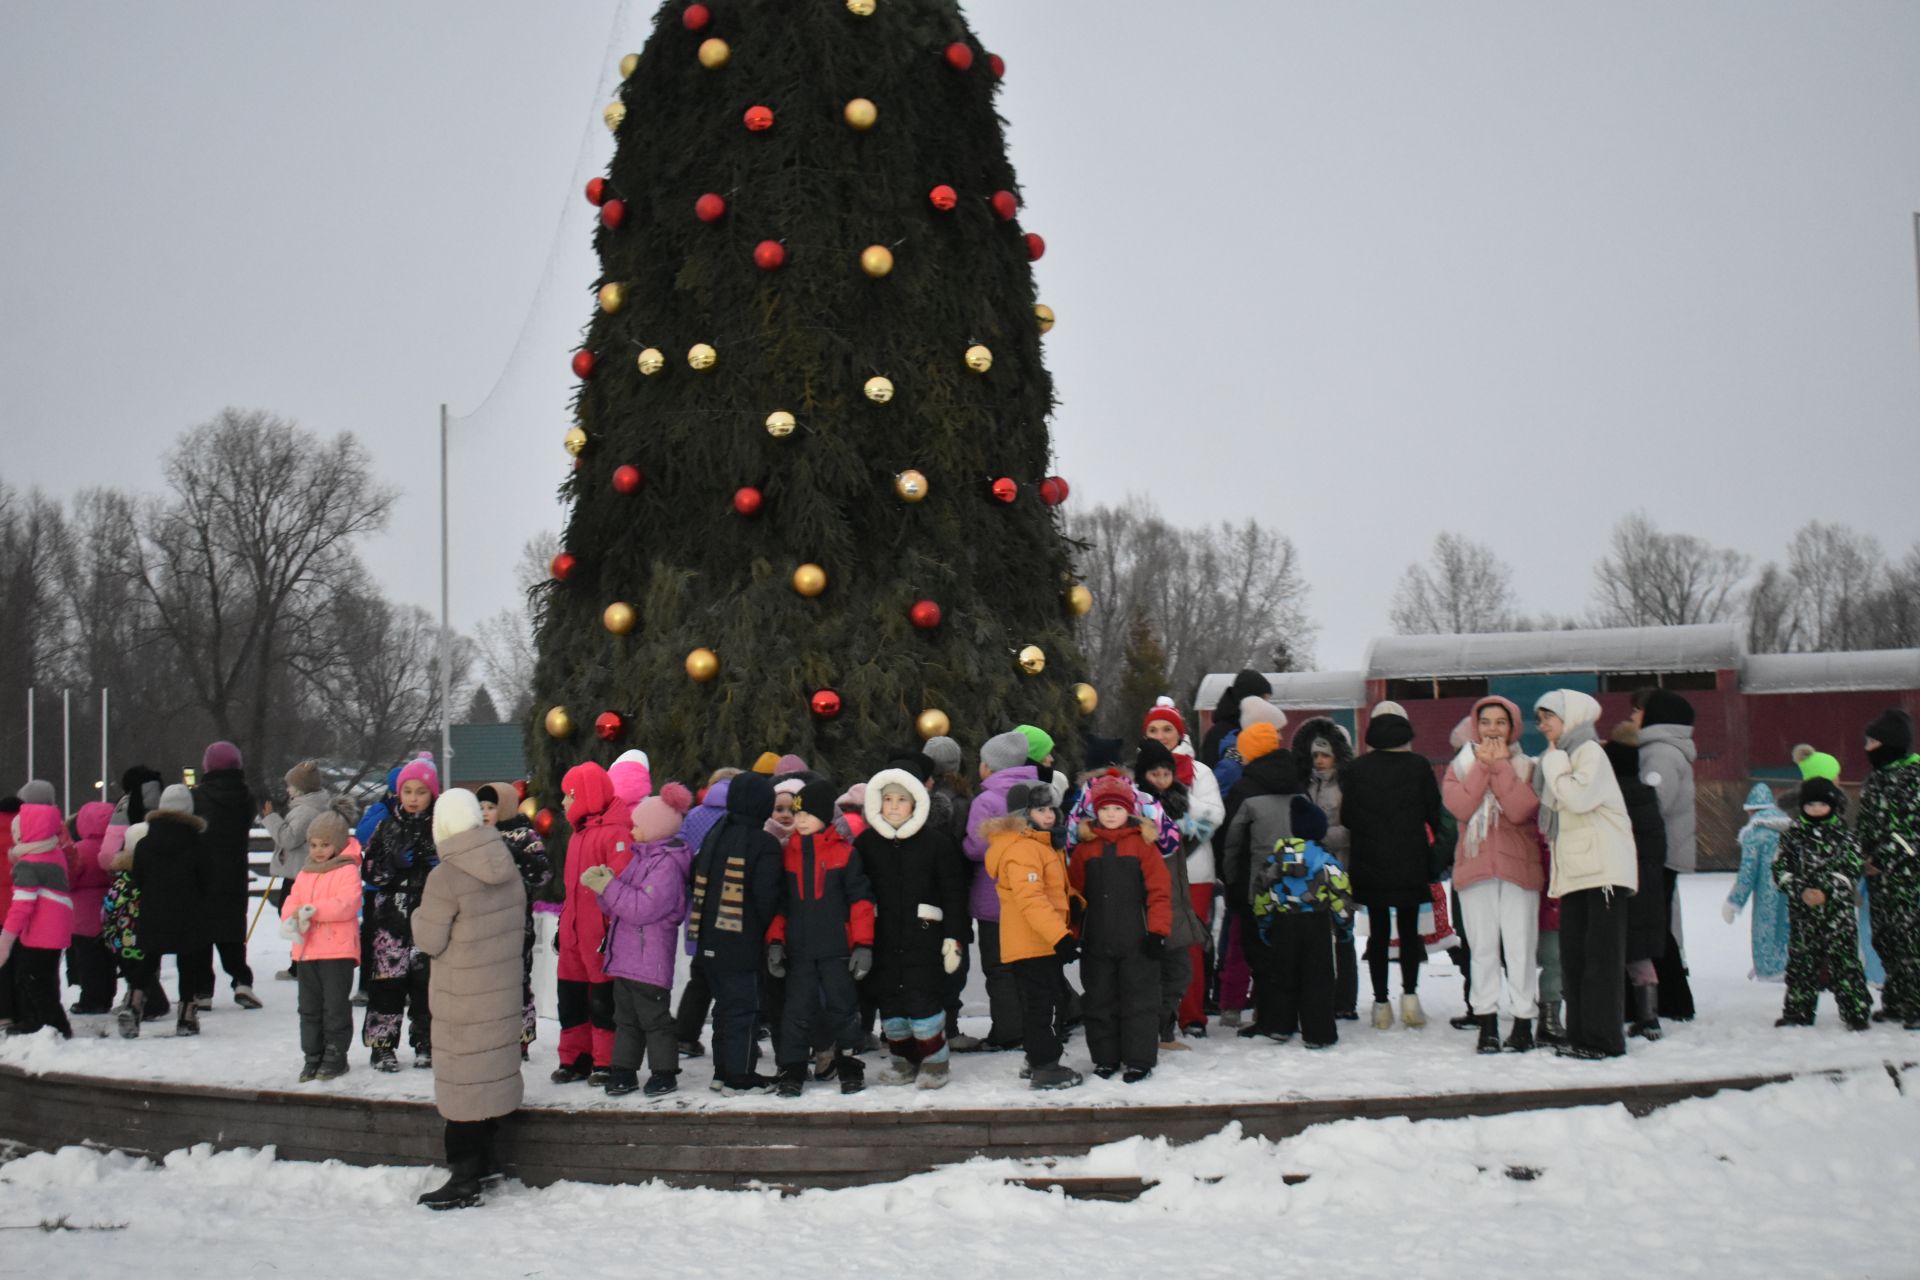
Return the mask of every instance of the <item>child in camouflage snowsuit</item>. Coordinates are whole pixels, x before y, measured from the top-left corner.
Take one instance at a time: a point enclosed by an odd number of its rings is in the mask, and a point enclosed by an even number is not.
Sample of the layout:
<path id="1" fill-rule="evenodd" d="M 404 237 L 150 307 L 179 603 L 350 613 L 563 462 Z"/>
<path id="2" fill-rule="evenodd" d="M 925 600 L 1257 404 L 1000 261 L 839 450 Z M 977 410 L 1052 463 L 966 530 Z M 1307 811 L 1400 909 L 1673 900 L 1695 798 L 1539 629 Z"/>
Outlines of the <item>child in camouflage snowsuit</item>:
<path id="1" fill-rule="evenodd" d="M 1912 718 L 1903 710 L 1890 709 L 1867 726 L 1867 753 L 1872 769 L 1862 788 L 1857 829 L 1869 879 L 1870 922 L 1875 948 L 1886 970 L 1881 1009 L 1874 1019 L 1902 1022 L 1908 1030 L 1920 1030 L 1920 755 L 1914 754 Z"/>
<path id="2" fill-rule="evenodd" d="M 1849 1029 L 1867 1030 L 1870 1002 L 1859 952 L 1856 888 L 1863 864 L 1858 838 L 1841 821 L 1846 799 L 1833 780 L 1817 777 L 1805 781 L 1800 789 L 1800 817 L 1781 837 L 1771 876 L 1788 901 L 1789 941 L 1783 1014 L 1775 1026 L 1813 1026 L 1819 990 L 1830 990 Z"/>
<path id="3" fill-rule="evenodd" d="M 1256 863 L 1250 875 L 1253 915 L 1261 941 L 1272 953 L 1270 980 L 1274 987 L 1274 1019 L 1266 1033 L 1283 1043 L 1297 1028 L 1307 1049 L 1326 1049 L 1336 1044 L 1334 943 L 1336 930 L 1352 916 L 1352 893 L 1346 870 L 1320 844 L 1329 829 L 1326 814 L 1303 795 L 1295 794 L 1289 801 L 1289 835 L 1278 839 L 1271 853 Z"/>

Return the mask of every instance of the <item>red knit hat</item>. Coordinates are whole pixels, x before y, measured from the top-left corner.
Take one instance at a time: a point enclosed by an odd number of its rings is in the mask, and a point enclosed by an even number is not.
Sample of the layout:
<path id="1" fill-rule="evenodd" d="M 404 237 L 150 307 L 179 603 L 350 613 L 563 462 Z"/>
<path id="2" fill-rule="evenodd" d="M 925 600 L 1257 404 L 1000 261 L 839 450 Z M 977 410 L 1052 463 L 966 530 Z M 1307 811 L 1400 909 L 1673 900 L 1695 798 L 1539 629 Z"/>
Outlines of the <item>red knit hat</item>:
<path id="1" fill-rule="evenodd" d="M 1143 731 L 1157 721 L 1163 721 L 1172 725 L 1183 739 L 1187 734 L 1187 727 L 1171 698 L 1161 695 L 1143 720 Z"/>
<path id="2" fill-rule="evenodd" d="M 1102 807 L 1109 805 L 1120 805 L 1132 816 L 1138 813 L 1138 802 L 1132 781 L 1119 773 L 1106 773 L 1092 779 L 1088 786 L 1089 804 L 1096 816 Z"/>

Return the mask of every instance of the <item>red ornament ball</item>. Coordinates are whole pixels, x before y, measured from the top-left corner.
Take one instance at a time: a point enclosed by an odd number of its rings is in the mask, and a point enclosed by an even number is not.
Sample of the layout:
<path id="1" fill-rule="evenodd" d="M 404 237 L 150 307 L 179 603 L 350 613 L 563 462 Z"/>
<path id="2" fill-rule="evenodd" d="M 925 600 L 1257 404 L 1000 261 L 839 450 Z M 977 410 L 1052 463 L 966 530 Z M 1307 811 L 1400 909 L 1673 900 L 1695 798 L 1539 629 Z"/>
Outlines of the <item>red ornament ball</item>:
<path id="1" fill-rule="evenodd" d="M 909 620 L 915 628 L 924 631 L 931 631 L 940 624 L 943 615 L 940 606 L 932 599 L 921 599 L 911 606 L 909 612 Z"/>
<path id="2" fill-rule="evenodd" d="M 623 464 L 615 469 L 612 475 L 612 487 L 621 495 L 630 495 L 642 487 L 643 475 L 639 468 L 630 464 Z"/>
<path id="3" fill-rule="evenodd" d="M 513 783 L 516 794 L 516 799 L 524 801 L 527 797 L 528 791 L 528 783 L 524 780 L 518 780 Z"/>
<path id="4" fill-rule="evenodd" d="M 969 70 L 973 63 L 974 57 L 973 51 L 965 42 L 956 41 L 946 46 L 943 56 L 948 65 L 955 70 L 963 72 Z"/>
<path id="5" fill-rule="evenodd" d="M 562 551 L 554 556 L 550 563 L 550 572 L 553 579 L 560 582 L 565 582 L 578 565 L 578 558 L 570 552 Z"/>
<path id="6" fill-rule="evenodd" d="M 618 229 L 624 220 L 626 206 L 623 201 L 616 199 L 609 199 L 602 204 L 599 217 L 601 222 L 609 229 Z"/>
<path id="7" fill-rule="evenodd" d="M 770 239 L 759 242 L 753 252 L 754 263 L 763 271 L 773 271 L 781 267 L 786 259 L 786 250 L 780 242 Z"/>
<path id="8" fill-rule="evenodd" d="M 692 31 L 698 31 L 704 29 L 709 23 L 711 15 L 707 6 L 700 3 L 692 3 L 684 10 L 682 16 L 682 23 L 685 29 Z"/>
<path id="9" fill-rule="evenodd" d="M 625 731 L 625 718 L 615 711 L 604 711 L 596 719 L 594 725 L 595 733 L 601 740 L 611 742 L 615 740 Z"/>
<path id="10" fill-rule="evenodd" d="M 1057 506 L 1066 500 L 1070 493 L 1070 486 L 1064 478 L 1057 476 L 1049 476 L 1042 481 L 1039 487 L 1039 493 L 1042 500 L 1047 506 Z"/>
<path id="11" fill-rule="evenodd" d="M 763 132 L 771 129 L 774 123 L 774 113 L 768 106 L 756 104 L 748 108 L 743 117 L 743 123 L 750 132 Z"/>
<path id="12" fill-rule="evenodd" d="M 718 222 L 726 213 L 727 203 L 723 196 L 710 192 L 699 197 L 695 206 L 696 217 L 702 222 L 710 224 Z"/>
<path id="13" fill-rule="evenodd" d="M 1008 190 L 997 190 L 990 198 L 990 204 L 995 214 L 1003 221 L 1010 221 L 1016 216 L 1018 208 L 1017 198 Z"/>
<path id="14" fill-rule="evenodd" d="M 999 55 L 989 53 L 986 58 L 990 72 L 996 80 L 1003 79 L 1005 71 L 1005 61 Z"/>
<path id="15" fill-rule="evenodd" d="M 956 190 L 951 185 L 942 184 L 934 186 L 929 193 L 929 201 L 936 210 L 943 211 L 950 211 L 956 207 L 958 198 Z"/>
<path id="16" fill-rule="evenodd" d="M 607 181 L 605 177 L 594 177 L 587 182 L 585 188 L 585 194 L 588 201 L 595 206 L 600 206 L 606 198 Z"/>
<path id="17" fill-rule="evenodd" d="M 1046 244 L 1043 238 L 1037 233 L 1027 233 L 1025 239 L 1028 256 L 1030 261 L 1037 261 L 1043 257 L 1046 249 Z"/>
<path id="18" fill-rule="evenodd" d="M 1004 504 L 1011 504 L 1016 498 L 1018 491 L 1018 484 L 1012 479 L 1004 476 L 994 480 L 991 485 L 991 491 L 993 498 Z"/>
<path id="19" fill-rule="evenodd" d="M 551 808 L 542 808 L 536 812 L 532 820 L 532 824 L 537 834 L 544 838 L 551 834 L 556 821 L 556 815 Z"/>
<path id="20" fill-rule="evenodd" d="M 830 720 L 835 718 L 842 712 L 842 698 L 836 691 L 828 688 L 816 691 L 809 700 L 810 709 L 813 715 L 821 720 Z"/>
<path id="21" fill-rule="evenodd" d="M 571 367 L 574 374 L 581 379 L 587 379 L 591 374 L 595 364 L 595 357 L 591 351 L 583 349 L 574 353 L 571 362 Z"/>
<path id="22" fill-rule="evenodd" d="M 736 490 L 731 503 L 738 514 L 745 516 L 751 516 L 757 513 L 763 505 L 764 497 L 760 489 L 750 486 L 744 486 Z"/>

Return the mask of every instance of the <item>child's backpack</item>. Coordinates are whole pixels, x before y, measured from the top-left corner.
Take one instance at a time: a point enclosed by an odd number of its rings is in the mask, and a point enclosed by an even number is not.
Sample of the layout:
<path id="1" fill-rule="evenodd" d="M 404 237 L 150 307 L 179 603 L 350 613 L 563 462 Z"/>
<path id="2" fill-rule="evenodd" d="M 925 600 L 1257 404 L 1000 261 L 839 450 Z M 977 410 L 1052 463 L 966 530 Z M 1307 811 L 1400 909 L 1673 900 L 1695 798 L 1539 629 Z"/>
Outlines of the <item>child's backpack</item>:
<path id="1" fill-rule="evenodd" d="M 1284 836 L 1253 869 L 1250 882 L 1254 913 L 1263 940 L 1267 935 L 1272 919 L 1280 915 L 1320 912 L 1332 915 L 1337 928 L 1350 916 L 1352 908 L 1350 882 L 1339 862 L 1305 839 Z M 1319 853 L 1317 870 L 1309 850 Z"/>
<path id="2" fill-rule="evenodd" d="M 111 954 L 127 960 L 139 960 L 143 957 L 137 945 L 139 906 L 139 890 L 133 883 L 129 872 L 123 871 L 116 874 L 102 900 L 102 941 Z"/>

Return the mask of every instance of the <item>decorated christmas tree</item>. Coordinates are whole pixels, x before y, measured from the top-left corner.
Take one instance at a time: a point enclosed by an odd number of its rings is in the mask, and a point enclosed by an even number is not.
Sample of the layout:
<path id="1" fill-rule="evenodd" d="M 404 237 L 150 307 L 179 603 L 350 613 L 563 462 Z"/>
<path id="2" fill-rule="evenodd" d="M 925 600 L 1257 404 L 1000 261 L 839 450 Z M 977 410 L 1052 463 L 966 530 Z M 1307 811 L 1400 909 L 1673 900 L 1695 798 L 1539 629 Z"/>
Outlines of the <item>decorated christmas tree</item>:
<path id="1" fill-rule="evenodd" d="M 862 776 L 898 748 L 945 731 L 972 745 L 1021 721 L 1039 724 L 1070 745 L 1094 700 L 1073 641 L 1074 620 L 1089 607 L 1057 517 L 1068 486 L 1050 471 L 1051 384 L 1040 351 L 1053 312 L 1036 300 L 1032 266 L 1045 244 L 1021 225 L 1019 193 L 992 100 L 1004 67 L 969 31 L 954 0 L 675 0 L 661 8 L 644 51 L 623 61 L 623 87 L 604 115 L 618 142 L 609 171 L 585 192 L 599 210 L 597 307 L 572 364 L 580 383 L 566 445 L 574 465 L 563 492 L 572 510 L 542 603 L 531 754 L 540 802 L 558 809 L 558 778 L 571 764 L 642 745 L 664 776 L 699 777 L 718 764 L 750 765 L 763 751 L 796 752 L 843 781 Z"/>

